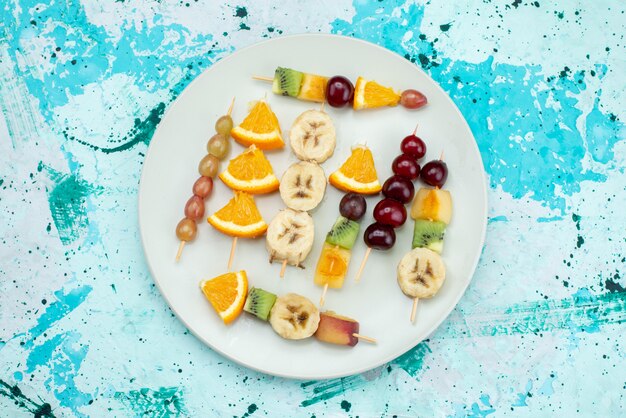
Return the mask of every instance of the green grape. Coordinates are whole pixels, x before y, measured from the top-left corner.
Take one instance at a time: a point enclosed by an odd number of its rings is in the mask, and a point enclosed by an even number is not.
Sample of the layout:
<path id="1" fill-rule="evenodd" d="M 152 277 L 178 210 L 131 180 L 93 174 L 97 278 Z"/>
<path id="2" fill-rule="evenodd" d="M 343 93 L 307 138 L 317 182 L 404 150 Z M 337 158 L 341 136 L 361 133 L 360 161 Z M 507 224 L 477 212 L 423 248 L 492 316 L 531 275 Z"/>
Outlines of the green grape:
<path id="1" fill-rule="evenodd" d="M 212 178 L 216 176 L 219 166 L 219 161 L 217 157 L 208 153 L 200 162 L 198 168 L 200 175 Z"/>
<path id="2" fill-rule="evenodd" d="M 216 132 L 222 135 L 227 138 L 230 137 L 230 133 L 233 127 L 233 121 L 230 115 L 224 115 L 217 120 L 215 127 Z"/>
<path id="3" fill-rule="evenodd" d="M 229 149 L 229 141 L 226 137 L 221 134 L 215 134 L 209 141 L 207 145 L 207 149 L 209 153 L 213 155 L 219 159 L 224 159 L 228 153 Z"/>

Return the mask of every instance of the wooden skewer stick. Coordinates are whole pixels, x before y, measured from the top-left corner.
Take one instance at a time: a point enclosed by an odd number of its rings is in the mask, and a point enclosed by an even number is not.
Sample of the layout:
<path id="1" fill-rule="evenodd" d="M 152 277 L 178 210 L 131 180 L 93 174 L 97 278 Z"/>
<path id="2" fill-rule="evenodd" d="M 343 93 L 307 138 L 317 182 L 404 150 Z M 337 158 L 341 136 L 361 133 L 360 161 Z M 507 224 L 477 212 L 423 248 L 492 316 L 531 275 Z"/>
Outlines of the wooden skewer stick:
<path id="1" fill-rule="evenodd" d="M 364 269 L 367 261 L 372 249 L 370 246 L 366 251 L 365 255 L 355 278 L 355 282 L 359 282 Z"/>
<path id="2" fill-rule="evenodd" d="M 280 277 L 281 279 L 285 277 L 284 276 L 287 264 L 287 260 L 283 260 L 280 272 Z"/>
<path id="3" fill-rule="evenodd" d="M 416 311 L 418 303 L 419 298 L 414 298 L 412 308 L 410 319 L 411 323 L 414 323 L 416 314 Z"/>
<path id="4" fill-rule="evenodd" d="M 177 262 L 180 260 L 182 253 L 184 247 L 186 243 L 186 241 L 180 241 L 175 259 L 176 263 Z"/>
<path id="5" fill-rule="evenodd" d="M 181 241 L 179 245 L 175 259 L 175 262 L 178 262 L 180 260 L 186 241 Z M 234 107 L 235 97 L 232 98 L 227 114 L 230 116 Z M 231 265 L 234 249 L 234 245 L 231 251 L 231 261 L 230 259 L 228 268 L 230 269 L 230 263 Z"/>
<path id="6" fill-rule="evenodd" d="M 377 343 L 377 340 L 374 338 L 362 335 L 357 333 L 353 333 L 352 335 L 357 338 L 361 340 L 367 341 L 367 342 L 375 344 Z"/>
<path id="7" fill-rule="evenodd" d="M 272 77 L 260 76 L 254 75 L 253 74 L 252 79 L 269 82 L 273 82 L 273 78 Z"/>
<path id="8" fill-rule="evenodd" d="M 413 132 L 413 135 L 415 135 L 417 131 L 419 124 L 420 123 L 416 124 L 416 126 Z"/>
<path id="9" fill-rule="evenodd" d="M 324 286 L 322 294 L 319 301 L 320 307 L 324 305 L 325 301 L 325 297 L 328 289 L 328 284 L 327 282 Z"/>
<path id="10" fill-rule="evenodd" d="M 321 104 L 320 111 L 323 112 L 324 112 L 325 106 L 325 102 L 324 100 Z"/>
<path id="11" fill-rule="evenodd" d="M 441 152 L 439 160 L 442 161 L 443 161 L 444 156 L 444 152 L 442 149 L 442 152 Z"/>
<path id="12" fill-rule="evenodd" d="M 227 268 L 230 272 L 234 256 L 238 238 L 236 237 L 234 237 L 232 243 L 229 259 Z"/>

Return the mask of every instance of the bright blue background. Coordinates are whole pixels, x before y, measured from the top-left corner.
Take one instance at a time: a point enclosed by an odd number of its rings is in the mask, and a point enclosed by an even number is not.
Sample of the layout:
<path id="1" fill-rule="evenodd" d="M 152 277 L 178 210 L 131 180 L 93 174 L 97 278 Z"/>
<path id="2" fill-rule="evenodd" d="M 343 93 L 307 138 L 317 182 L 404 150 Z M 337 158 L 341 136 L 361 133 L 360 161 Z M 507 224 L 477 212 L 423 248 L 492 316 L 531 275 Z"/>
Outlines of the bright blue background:
<path id="1" fill-rule="evenodd" d="M 40 2 L 24 0 L 5 3 L 0 10 L 0 405 L 0 416 L 367 416 L 523 416 L 624 416 L 624 358 L 626 299 L 623 274 L 626 264 L 625 87 L 624 4 L 615 0 L 590 3 L 512 2 L 272 2 L 272 7 L 263 4 L 151 1 Z M 421 66 L 449 93 L 469 122 L 480 148 L 490 183 L 490 215 L 487 242 L 473 282 L 454 313 L 431 338 L 388 365 L 357 376 L 321 382 L 296 382 L 257 374 L 221 358 L 190 335 L 174 317 L 152 283 L 140 249 L 136 219 L 137 184 L 146 148 L 164 111 L 191 80 L 218 59 L 239 48 L 270 37 L 303 32 L 328 32 L 361 38 L 385 46 Z"/>

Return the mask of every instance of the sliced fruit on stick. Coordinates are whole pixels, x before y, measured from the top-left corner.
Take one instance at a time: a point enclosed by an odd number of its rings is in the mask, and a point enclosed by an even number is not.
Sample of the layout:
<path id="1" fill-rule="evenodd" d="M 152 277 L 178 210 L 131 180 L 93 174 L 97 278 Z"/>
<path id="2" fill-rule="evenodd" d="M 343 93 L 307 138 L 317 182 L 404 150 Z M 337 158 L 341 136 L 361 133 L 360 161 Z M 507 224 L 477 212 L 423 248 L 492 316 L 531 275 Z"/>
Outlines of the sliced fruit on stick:
<path id="1" fill-rule="evenodd" d="M 350 156 L 339 169 L 330 175 L 329 181 L 332 185 L 341 190 L 354 192 L 362 194 L 375 194 L 379 192 L 382 187 L 379 181 L 371 150 L 363 145 L 354 146 Z"/>
<path id="2" fill-rule="evenodd" d="M 263 152 L 252 144 L 249 148 L 230 161 L 226 170 L 219 175 L 219 178 L 228 186 L 234 190 L 244 191 L 253 194 L 261 194 L 273 192 L 279 188 L 279 181 L 275 175 L 272 166 L 265 156 Z"/>
<path id="3" fill-rule="evenodd" d="M 440 254 L 443 249 L 444 237 L 446 226 L 445 222 L 437 221 L 433 221 L 421 219 L 416 219 L 415 221 L 413 239 L 412 244 L 412 248 L 427 248 Z"/>
<path id="4" fill-rule="evenodd" d="M 400 101 L 401 93 L 396 92 L 393 88 L 383 86 L 372 80 L 367 80 L 362 77 L 359 77 L 355 85 L 353 108 L 357 110 L 369 108 L 374 108 L 388 106 L 396 106 Z"/>
<path id="5" fill-rule="evenodd" d="M 340 215 L 326 237 L 326 242 L 332 246 L 338 246 L 347 250 L 351 250 L 355 243 L 359 233 L 360 227 L 359 223 L 346 218 Z"/>
<path id="6" fill-rule="evenodd" d="M 266 321 L 268 320 L 270 312 L 278 296 L 272 293 L 259 288 L 251 287 L 248 295 L 243 310 L 254 315 L 260 319 Z"/>
<path id="7" fill-rule="evenodd" d="M 339 315 L 332 311 L 320 312 L 320 321 L 317 330 L 314 335 L 318 340 L 333 344 L 350 346 L 354 346 L 362 339 L 369 342 L 376 343 L 375 339 L 359 334 L 359 322 L 351 318 L 345 316 Z"/>
<path id="8" fill-rule="evenodd" d="M 411 315 L 411 322 L 414 321 L 416 302 L 417 299 L 431 298 L 439 291 L 445 279 L 446 273 L 445 266 L 440 255 L 433 251 L 425 248 L 415 248 L 405 255 L 398 264 L 397 271 L 397 281 L 403 293 L 408 296 L 414 299 L 413 309 Z"/>
<path id="9" fill-rule="evenodd" d="M 313 335 L 317 329 L 320 318 L 319 311 L 310 300 L 300 295 L 290 293 L 277 298 L 271 310 L 269 321 L 272 327 L 277 334 L 286 339 L 291 339 L 295 340 L 307 338 Z"/>
<path id="10" fill-rule="evenodd" d="M 238 272 L 232 272 L 224 274 L 210 280 L 205 280 L 200 283 L 200 287 L 206 297 L 225 324 L 228 324 L 238 317 L 243 309 L 247 294 L 248 284 L 246 272 L 242 270 Z"/>
<path id="11" fill-rule="evenodd" d="M 325 91 L 328 78 L 313 74 L 305 73 L 285 67 L 277 67 L 275 71 L 274 78 L 269 80 L 273 81 L 272 88 L 272 92 L 279 95 L 294 97 L 303 100 L 318 102 L 323 102 L 325 98 Z M 253 77 L 259 79 L 266 79 L 259 77 Z"/>
<path id="12" fill-rule="evenodd" d="M 420 188 L 416 194 L 412 204 L 410 216 L 414 219 L 423 219 L 435 221 L 440 221 L 446 224 L 450 224 L 452 213 L 452 200 L 450 192 L 446 190 L 426 188 Z"/>
<path id="13" fill-rule="evenodd" d="M 289 209 L 284 209 L 279 212 L 269 225 L 266 236 L 266 245 L 271 263 L 275 260 L 284 261 L 288 264 L 298 266 L 308 255 L 312 249 L 314 238 L 314 225 L 312 217 L 306 212 Z"/>
<path id="14" fill-rule="evenodd" d="M 319 286 L 327 286 L 331 288 L 341 288 L 343 284 L 350 260 L 351 252 L 338 246 L 329 244 L 325 242 L 323 245 L 316 269 L 314 279 L 314 283 Z"/>
<path id="15" fill-rule="evenodd" d="M 267 225 L 260 214 L 252 196 L 244 192 L 235 191 L 235 196 L 222 208 L 209 217 L 207 220 L 215 229 L 227 235 L 234 237 L 229 259 L 228 264 L 228 269 L 230 269 L 233 260 L 238 237 L 249 238 L 254 238 L 263 234 L 267 229 Z"/>
<path id="16" fill-rule="evenodd" d="M 283 148 L 284 144 L 279 123 L 277 118 L 265 100 L 259 100 L 253 107 L 242 123 L 231 130 L 231 135 L 236 141 L 245 146 L 249 146 L 255 144 L 258 148 L 266 150 Z"/>
<path id="17" fill-rule="evenodd" d="M 290 144 L 294 153 L 299 159 L 307 161 L 312 160 L 321 163 L 325 161 L 333 154 L 336 143 L 336 132 L 332 120 L 328 114 L 319 110 L 308 110 L 299 115 L 294 122 L 289 133 Z"/>
<path id="18" fill-rule="evenodd" d="M 323 198 L 326 188 L 326 177 L 322 168 L 315 162 L 304 161 L 292 164 L 285 172 L 281 180 L 279 188 L 281 197 L 285 205 L 294 210 L 308 211 L 316 208 Z"/>

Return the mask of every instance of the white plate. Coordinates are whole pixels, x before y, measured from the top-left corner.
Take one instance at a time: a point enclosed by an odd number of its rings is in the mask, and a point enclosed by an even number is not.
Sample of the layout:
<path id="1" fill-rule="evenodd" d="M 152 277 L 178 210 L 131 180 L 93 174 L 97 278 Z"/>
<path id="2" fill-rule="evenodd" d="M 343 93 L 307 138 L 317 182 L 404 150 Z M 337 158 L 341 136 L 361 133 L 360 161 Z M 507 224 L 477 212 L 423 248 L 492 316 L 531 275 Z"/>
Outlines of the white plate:
<path id="1" fill-rule="evenodd" d="M 198 338 L 223 355 L 245 366 L 273 375 L 306 379 L 332 378 L 362 372 L 387 362 L 409 350 L 430 334 L 450 313 L 470 282 L 480 255 L 486 228 L 486 183 L 480 154 L 468 125 L 454 104 L 438 85 L 415 65 L 388 50 L 360 40 L 332 35 L 300 35 L 273 39 L 241 50 L 215 64 L 195 79 L 169 108 L 153 137 L 144 164 L 139 193 L 139 218 L 142 242 L 148 264 L 158 288 L 177 316 Z M 322 165 L 328 176 L 348 157 L 352 144 L 365 143 L 372 149 L 381 183 L 391 174 L 391 162 L 399 153 L 399 142 L 419 124 L 418 134 L 425 140 L 428 150 L 423 162 L 437 158 L 443 150 L 450 171 L 446 187 L 453 193 L 454 215 L 446 234 L 444 256 L 448 277 L 437 297 L 420 302 L 415 325 L 409 322 L 412 300 L 402 294 L 396 282 L 396 264 L 411 247 L 413 223 L 410 219 L 398 230 L 395 248 L 386 252 L 373 251 L 360 284 L 353 279 L 366 249 L 361 237 L 354 248 L 349 271 L 342 290 L 329 290 L 324 307 L 360 321 L 361 333 L 379 339 L 376 345 L 362 342 L 353 348 L 324 344 L 312 338 L 302 341 L 287 341 L 274 334 L 271 326 L 244 313 L 230 326 L 223 325 L 199 289 L 199 281 L 225 273 L 232 238 L 220 234 L 204 221 L 200 223 L 196 240 L 185 247 L 181 262 L 173 263 L 178 243 L 174 231 L 198 174 L 197 165 L 206 152 L 206 142 L 214 133 L 214 121 L 226 111 L 233 95 L 237 98 L 232 118 L 239 123 L 247 113 L 247 103 L 266 95 L 279 120 L 286 140 L 291 124 L 299 113 L 318 105 L 272 94 L 270 84 L 250 79 L 252 74 L 272 76 L 277 65 L 325 75 L 342 74 L 353 80 L 362 75 L 398 89 L 417 88 L 429 97 L 428 107 L 413 111 L 398 107 L 356 112 L 350 109 L 325 108 L 336 124 L 337 145 L 334 155 Z M 313 284 L 313 274 L 323 240 L 338 215 L 338 204 L 342 194 L 329 185 L 324 200 L 313 213 L 316 237 L 313 250 L 305 262 L 306 270 L 288 267 L 284 280 L 279 279 L 280 264 L 269 265 L 264 239 L 239 239 L 233 269 L 246 269 L 250 284 L 278 294 L 294 292 L 304 295 L 317 304 L 322 289 Z M 256 197 L 257 204 L 267 224 L 284 205 L 278 193 Z M 233 195 L 219 180 L 206 205 L 206 216 L 221 208 Z M 267 154 L 279 179 L 288 165 L 298 160 L 287 146 L 284 150 Z M 381 197 L 367 198 L 368 212 L 361 223 L 363 231 L 372 221 L 372 208 Z M 234 142 L 229 157 L 239 154 L 244 148 Z"/>

